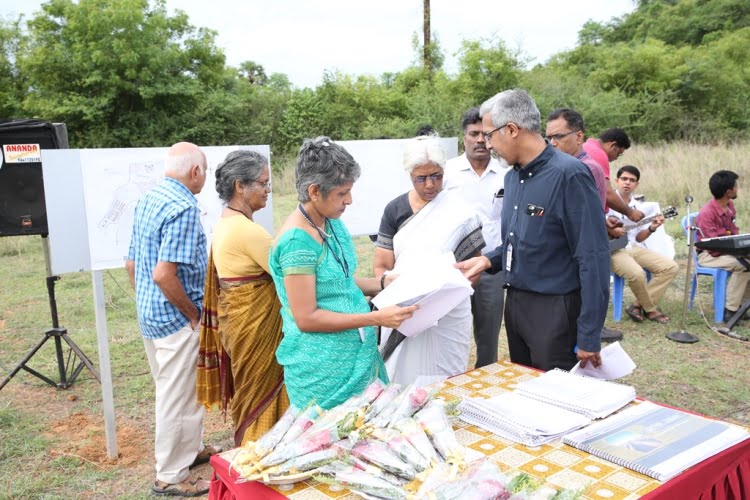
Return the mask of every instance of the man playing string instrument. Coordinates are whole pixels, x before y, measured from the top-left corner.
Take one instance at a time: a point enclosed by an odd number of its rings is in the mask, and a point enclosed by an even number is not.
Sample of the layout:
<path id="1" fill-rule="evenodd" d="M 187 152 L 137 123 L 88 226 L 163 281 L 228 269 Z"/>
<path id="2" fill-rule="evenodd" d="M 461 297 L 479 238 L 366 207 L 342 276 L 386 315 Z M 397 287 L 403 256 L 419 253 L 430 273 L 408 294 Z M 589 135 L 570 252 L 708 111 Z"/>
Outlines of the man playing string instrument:
<path id="1" fill-rule="evenodd" d="M 636 322 L 642 322 L 645 318 L 665 325 L 670 319 L 659 310 L 657 306 L 668 286 L 674 279 L 678 271 L 677 263 L 655 251 L 647 248 L 644 243 L 664 222 L 664 216 L 658 214 L 648 225 L 631 229 L 627 234 L 628 242 L 627 246 L 612 253 L 611 258 L 611 270 L 625 279 L 634 295 L 636 300 L 626 311 L 629 317 Z M 632 197 L 633 191 L 639 186 L 640 170 L 631 164 L 618 169 L 616 181 L 616 193 L 623 203 L 632 209 L 644 212 L 640 203 Z M 609 216 L 615 216 L 626 225 L 633 222 L 623 214 L 610 209 Z M 643 269 L 651 272 L 652 278 L 648 283 Z"/>

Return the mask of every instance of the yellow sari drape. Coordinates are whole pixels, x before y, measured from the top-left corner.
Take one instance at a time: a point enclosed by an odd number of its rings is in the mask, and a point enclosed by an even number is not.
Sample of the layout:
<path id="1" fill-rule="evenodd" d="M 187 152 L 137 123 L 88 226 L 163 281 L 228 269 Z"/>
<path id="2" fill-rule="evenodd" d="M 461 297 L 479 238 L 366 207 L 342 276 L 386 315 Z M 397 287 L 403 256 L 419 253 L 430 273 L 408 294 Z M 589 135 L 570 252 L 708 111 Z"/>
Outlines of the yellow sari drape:
<path id="1" fill-rule="evenodd" d="M 198 363 L 197 394 L 199 402 L 208 408 L 219 406 L 223 412 L 229 412 L 235 427 L 235 444 L 239 446 L 250 440 L 256 440 L 274 425 L 290 405 L 283 381 L 283 368 L 276 362 L 275 352 L 282 338 L 282 320 L 280 314 L 280 305 L 273 282 L 268 274 L 236 280 L 220 280 L 216 274 L 212 255 L 209 255 L 209 270 L 205 291 Z"/>

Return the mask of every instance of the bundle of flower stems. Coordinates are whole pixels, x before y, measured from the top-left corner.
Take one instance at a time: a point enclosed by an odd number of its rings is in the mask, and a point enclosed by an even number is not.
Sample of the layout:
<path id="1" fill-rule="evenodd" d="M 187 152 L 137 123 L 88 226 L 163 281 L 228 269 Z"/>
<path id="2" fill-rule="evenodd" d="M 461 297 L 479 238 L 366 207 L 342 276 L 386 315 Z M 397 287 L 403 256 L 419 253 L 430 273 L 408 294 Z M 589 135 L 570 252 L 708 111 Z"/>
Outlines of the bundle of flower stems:
<path id="1" fill-rule="evenodd" d="M 273 428 L 257 441 L 245 444 L 232 459 L 231 468 L 237 469 L 242 481 L 271 482 L 308 472 L 318 481 L 347 488 L 370 497 L 408 500 L 420 498 L 446 499 L 460 491 L 460 498 L 481 500 L 511 497 L 507 479 L 492 462 L 483 460 L 466 465 L 464 448 L 458 443 L 448 415 L 456 406 L 434 397 L 434 391 L 417 386 L 385 385 L 377 379 L 362 393 L 325 412 L 313 404 L 301 410 L 290 408 Z"/>
<path id="2" fill-rule="evenodd" d="M 404 485 L 438 463 L 447 462 L 457 470 L 464 466 L 464 451 L 457 441 L 446 412 L 450 405 L 439 399 L 433 399 L 434 391 L 412 385 L 404 387 L 398 384 L 385 385 L 377 379 L 364 392 L 327 411 L 322 410 L 313 404 L 301 410 L 291 407 L 275 425 L 257 441 L 248 443 L 238 451 L 231 463 L 243 480 L 267 481 L 301 473 L 330 464 L 333 468 L 320 476 L 335 477 L 334 468 L 348 466 L 380 479 L 387 477 L 390 484 Z"/>

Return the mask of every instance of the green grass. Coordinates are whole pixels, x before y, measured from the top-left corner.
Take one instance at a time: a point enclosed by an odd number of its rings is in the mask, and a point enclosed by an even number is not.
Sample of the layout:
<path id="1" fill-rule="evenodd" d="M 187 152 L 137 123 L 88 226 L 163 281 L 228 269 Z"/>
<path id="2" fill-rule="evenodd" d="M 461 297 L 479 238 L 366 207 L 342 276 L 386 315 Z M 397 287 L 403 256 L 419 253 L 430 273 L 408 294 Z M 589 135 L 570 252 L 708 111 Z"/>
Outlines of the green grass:
<path id="1" fill-rule="evenodd" d="M 56 390 L 22 370 L 0 393 L 0 498 L 148 498 L 153 474 L 153 386 L 136 321 L 133 295 L 124 269 L 104 273 L 113 382 L 121 456 L 114 464 L 101 459 L 104 455 L 101 387 L 85 369 L 70 390 Z M 686 329 L 700 337 L 696 345 L 680 345 L 667 340 L 664 334 L 679 328 L 684 288 L 685 243 L 678 219 L 667 222 L 667 231 L 677 238 L 676 247 L 681 270 L 665 296 L 662 308 L 673 320 L 664 326 L 649 322 L 637 324 L 627 319 L 615 324 L 609 312 L 608 326 L 624 331 L 623 346 L 639 367 L 623 381 L 635 386 L 639 395 L 656 401 L 748 425 L 750 421 L 750 343 L 729 339 L 710 330 L 699 309 L 712 319 L 712 292 L 710 279 L 700 277 L 696 308 L 687 315 Z M 0 237 L 0 377 L 4 377 L 51 326 L 40 237 Z M 613 168 L 613 173 L 625 162 L 637 165 L 643 171 L 642 191 L 649 199 L 677 206 L 682 215 L 682 197 L 689 191 L 696 198 L 695 211 L 708 198 L 707 177 L 712 171 L 722 167 L 742 173 L 741 164 L 750 154 L 750 146 L 704 147 L 683 144 L 654 148 L 633 147 Z M 90 273 L 65 274 L 56 286 L 60 322 L 97 367 L 98 359 Z M 275 225 L 279 226 L 296 205 L 289 167 L 274 174 Z M 230 445 L 231 421 L 225 422 L 218 413 L 207 414 L 206 442 Z M 28 364 L 54 380 L 57 376 L 53 343 L 49 341 Z M 361 275 L 371 275 L 373 247 L 368 238 L 356 238 Z M 750 229 L 750 205 L 741 190 L 737 205 L 740 228 Z M 56 431 L 62 423 L 82 421 L 82 427 Z M 507 357 L 507 347 L 501 334 L 500 357 Z M 633 296 L 626 290 L 626 305 Z"/>

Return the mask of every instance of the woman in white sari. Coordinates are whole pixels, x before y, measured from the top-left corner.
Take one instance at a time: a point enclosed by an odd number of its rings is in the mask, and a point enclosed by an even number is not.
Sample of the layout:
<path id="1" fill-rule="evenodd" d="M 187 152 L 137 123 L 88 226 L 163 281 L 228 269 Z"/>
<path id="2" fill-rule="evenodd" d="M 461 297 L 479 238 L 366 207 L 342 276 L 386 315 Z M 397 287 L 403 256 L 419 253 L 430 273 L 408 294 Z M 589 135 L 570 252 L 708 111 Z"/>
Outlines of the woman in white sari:
<path id="1" fill-rule="evenodd" d="M 445 151 L 435 137 L 417 137 L 407 145 L 403 158 L 404 168 L 410 176 L 414 188 L 389 202 L 383 213 L 375 251 L 374 268 L 376 277 L 382 277 L 387 272 L 399 273 L 428 256 L 453 253 L 457 262 L 478 254 L 484 244 L 479 217 L 457 192 L 442 189 L 443 168 L 445 163 Z M 472 318 L 470 300 L 468 296 L 438 321 L 436 325 L 415 336 L 407 338 L 397 331 L 382 329 L 381 350 L 391 382 L 412 383 L 419 377 L 435 378 L 454 375 L 466 371 L 470 351 Z"/>

